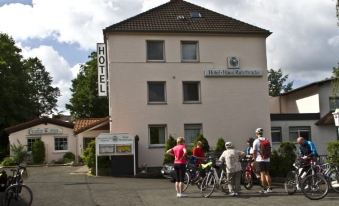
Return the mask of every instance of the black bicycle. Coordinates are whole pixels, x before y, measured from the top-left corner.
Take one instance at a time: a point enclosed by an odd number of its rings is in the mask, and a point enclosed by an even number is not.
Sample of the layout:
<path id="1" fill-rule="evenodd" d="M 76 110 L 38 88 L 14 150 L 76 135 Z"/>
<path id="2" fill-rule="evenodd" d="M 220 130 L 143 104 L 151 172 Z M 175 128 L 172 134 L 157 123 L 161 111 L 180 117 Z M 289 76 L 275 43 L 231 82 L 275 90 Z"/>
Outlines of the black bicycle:
<path id="1" fill-rule="evenodd" d="M 4 206 L 9 206 L 20 205 L 31 206 L 33 201 L 33 195 L 32 191 L 28 186 L 23 183 L 23 179 L 27 174 L 27 172 L 26 167 L 18 165 L 16 169 L 11 169 L 12 172 L 12 176 L 9 176 L 7 182 L 7 187 L 4 194 L 3 203 Z"/>

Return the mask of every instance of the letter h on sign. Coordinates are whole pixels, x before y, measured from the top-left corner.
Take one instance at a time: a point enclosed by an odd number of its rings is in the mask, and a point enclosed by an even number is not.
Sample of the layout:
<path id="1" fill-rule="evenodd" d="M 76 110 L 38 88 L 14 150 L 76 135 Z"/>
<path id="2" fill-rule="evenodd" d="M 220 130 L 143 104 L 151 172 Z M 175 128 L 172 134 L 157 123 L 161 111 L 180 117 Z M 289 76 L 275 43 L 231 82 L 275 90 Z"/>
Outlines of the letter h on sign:
<path id="1" fill-rule="evenodd" d="M 106 48 L 104 43 L 97 43 L 97 56 L 98 74 L 98 95 L 101 96 L 107 96 L 107 73 L 106 64 L 107 66 L 106 59 Z"/>

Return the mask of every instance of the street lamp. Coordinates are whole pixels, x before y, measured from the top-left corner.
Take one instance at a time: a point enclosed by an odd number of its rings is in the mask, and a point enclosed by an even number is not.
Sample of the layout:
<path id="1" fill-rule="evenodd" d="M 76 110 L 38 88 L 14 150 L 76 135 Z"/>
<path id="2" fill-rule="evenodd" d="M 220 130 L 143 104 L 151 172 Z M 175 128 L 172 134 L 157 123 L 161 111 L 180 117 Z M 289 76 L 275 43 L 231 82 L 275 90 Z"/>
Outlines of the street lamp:
<path id="1" fill-rule="evenodd" d="M 338 108 L 331 114 L 333 114 L 335 126 L 336 126 L 337 140 L 339 140 L 339 131 L 338 133 L 339 125 L 339 108 Z"/>

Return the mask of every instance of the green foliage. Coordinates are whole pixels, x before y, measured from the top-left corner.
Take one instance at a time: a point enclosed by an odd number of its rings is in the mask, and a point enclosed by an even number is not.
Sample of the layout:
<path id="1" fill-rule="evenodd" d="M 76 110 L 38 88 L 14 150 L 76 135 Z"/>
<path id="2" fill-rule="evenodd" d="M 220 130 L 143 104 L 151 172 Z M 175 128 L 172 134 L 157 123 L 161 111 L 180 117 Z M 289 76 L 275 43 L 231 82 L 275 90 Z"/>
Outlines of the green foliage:
<path id="1" fill-rule="evenodd" d="M 1 164 L 3 165 L 1 166 L 15 166 L 16 164 L 16 163 L 13 157 L 8 157 L 4 158 L 4 159 Z"/>
<path id="2" fill-rule="evenodd" d="M 198 141 L 201 141 L 203 145 L 202 146 L 203 150 L 205 153 L 209 152 L 210 148 L 209 144 L 206 138 L 201 134 L 200 133 L 194 141 L 194 145 L 196 145 Z"/>
<path id="3" fill-rule="evenodd" d="M 70 104 L 66 104 L 66 108 L 70 110 L 71 114 L 74 118 L 102 117 L 107 116 L 108 114 L 108 97 L 98 97 L 98 88 L 97 83 L 98 79 L 97 72 L 97 57 L 96 52 L 92 52 L 90 56 L 88 61 L 83 65 L 81 65 L 80 71 L 76 79 L 72 80 L 72 89 L 71 87 L 72 96 L 70 100 Z"/>
<path id="4" fill-rule="evenodd" d="M 72 152 L 68 152 L 64 154 L 63 157 L 63 162 L 65 163 L 69 163 L 73 161 L 75 161 L 75 156 Z"/>
<path id="5" fill-rule="evenodd" d="M 339 141 L 331 141 L 333 142 L 329 142 L 327 146 L 328 156 L 328 158 L 329 162 L 339 166 Z"/>
<path id="6" fill-rule="evenodd" d="M 14 162 L 18 164 L 22 163 L 25 159 L 25 158 L 27 155 L 27 153 L 26 146 L 22 145 L 18 139 L 17 144 L 12 144 L 10 147 L 13 155 L 12 156 Z"/>
<path id="7" fill-rule="evenodd" d="M 32 153 L 33 163 L 40 164 L 44 162 L 45 160 L 45 147 L 44 142 L 39 139 L 38 139 L 33 143 L 32 148 Z"/>
<path id="8" fill-rule="evenodd" d="M 293 163 L 295 162 L 296 158 L 296 147 L 294 143 L 292 142 L 284 142 L 280 144 L 278 151 L 274 150 L 272 153 L 270 160 L 270 172 L 272 176 L 283 177 L 285 176 L 287 172 L 293 169 Z"/>
<path id="9" fill-rule="evenodd" d="M 226 149 L 225 146 L 225 142 L 223 138 L 221 137 L 220 137 L 217 142 L 216 145 L 215 152 L 219 154 L 220 154 Z"/>
<path id="10" fill-rule="evenodd" d="M 95 145 L 95 141 L 94 140 L 90 142 L 85 150 L 83 154 L 83 157 L 82 158 L 85 164 L 90 168 L 94 168 L 95 166 L 96 161 L 95 159 L 96 149 Z"/>
<path id="11" fill-rule="evenodd" d="M 170 149 L 174 147 L 176 144 L 176 140 L 171 136 L 170 135 L 166 142 L 165 147 L 165 152 Z M 164 156 L 163 164 L 173 163 L 174 161 L 174 157 L 170 155 L 165 153 Z"/>
<path id="12" fill-rule="evenodd" d="M 333 67 L 332 70 L 332 77 L 337 78 L 339 78 L 339 66 L 337 67 Z"/>
<path id="13" fill-rule="evenodd" d="M 284 83 L 287 81 L 288 77 L 288 75 L 283 75 L 283 74 L 280 68 L 278 71 L 271 69 L 268 72 L 269 91 L 269 95 L 272 96 L 278 96 L 283 92 L 287 92 L 291 90 L 292 90 L 293 82 L 293 81 L 286 84 Z"/>
<path id="14" fill-rule="evenodd" d="M 10 148 L 9 146 L 8 135 L 3 130 L 7 127 L 39 117 L 44 114 L 51 114 L 56 107 L 57 97 L 60 96 L 59 89 L 51 86 L 52 80 L 45 68 L 37 58 L 24 59 L 21 53 L 21 49 L 16 46 L 14 40 L 6 34 L 0 32 L 0 113 L 0 147 L 5 148 Z"/>

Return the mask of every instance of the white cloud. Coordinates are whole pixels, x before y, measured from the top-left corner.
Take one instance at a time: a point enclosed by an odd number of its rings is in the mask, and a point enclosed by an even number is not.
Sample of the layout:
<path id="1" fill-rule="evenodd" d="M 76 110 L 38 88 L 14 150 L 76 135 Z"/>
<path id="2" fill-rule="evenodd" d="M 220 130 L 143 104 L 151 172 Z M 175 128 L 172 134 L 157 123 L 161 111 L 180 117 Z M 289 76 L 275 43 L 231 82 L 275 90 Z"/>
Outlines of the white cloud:
<path id="1" fill-rule="evenodd" d="M 80 68 L 80 64 L 76 64 L 75 66 L 71 67 L 65 59 L 56 51 L 52 47 L 48 46 L 41 45 L 41 46 L 37 48 L 33 48 L 23 47 L 23 49 L 19 43 L 18 45 L 22 50 L 22 54 L 24 58 L 34 57 L 38 57 L 42 62 L 46 69 L 50 74 L 53 79 L 52 86 L 57 86 L 60 90 L 61 95 L 58 99 L 58 111 L 65 111 L 65 104 L 68 103 L 71 96 L 71 90 L 70 92 L 71 84 L 71 80 L 75 78 L 78 73 Z"/>

